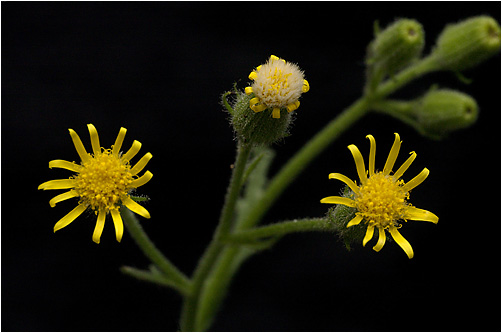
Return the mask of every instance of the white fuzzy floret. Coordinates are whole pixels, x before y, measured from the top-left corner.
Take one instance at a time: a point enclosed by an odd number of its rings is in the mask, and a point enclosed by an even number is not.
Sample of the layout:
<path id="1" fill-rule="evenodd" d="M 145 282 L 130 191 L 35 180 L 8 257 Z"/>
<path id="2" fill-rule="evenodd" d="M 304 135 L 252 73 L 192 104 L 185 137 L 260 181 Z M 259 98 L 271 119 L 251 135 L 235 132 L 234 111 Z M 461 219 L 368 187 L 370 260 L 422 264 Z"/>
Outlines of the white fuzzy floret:
<path id="1" fill-rule="evenodd" d="M 304 77 L 303 73 L 296 64 L 286 62 L 281 59 L 270 59 L 267 63 L 261 66 L 256 72 L 256 77 L 252 85 L 253 92 L 267 107 L 276 108 L 282 108 L 296 102 L 302 94 L 302 87 L 304 84 Z"/>

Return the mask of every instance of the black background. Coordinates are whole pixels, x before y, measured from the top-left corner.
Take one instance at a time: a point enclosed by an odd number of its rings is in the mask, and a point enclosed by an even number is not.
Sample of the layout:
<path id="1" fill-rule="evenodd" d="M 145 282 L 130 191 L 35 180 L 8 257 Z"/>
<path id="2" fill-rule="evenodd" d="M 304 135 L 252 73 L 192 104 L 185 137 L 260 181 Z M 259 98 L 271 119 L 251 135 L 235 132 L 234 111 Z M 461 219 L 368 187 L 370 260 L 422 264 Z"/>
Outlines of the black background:
<path id="1" fill-rule="evenodd" d="M 236 82 L 244 89 L 249 72 L 273 54 L 301 65 L 312 88 L 303 96 L 291 136 L 275 147 L 278 152 L 271 170 L 272 174 L 319 129 L 360 96 L 364 78 L 364 55 L 376 19 L 385 25 L 400 17 L 415 18 L 424 25 L 427 41 L 425 52 L 429 52 L 444 25 L 473 15 L 488 14 L 500 21 L 500 2 L 280 3 L 259 2 L 251 3 L 2 3 L 2 331 L 142 331 L 177 330 L 181 298 L 173 291 L 137 281 L 118 272 L 122 264 L 145 268 L 148 263 L 127 233 L 120 244 L 115 241 L 113 226 L 108 220 L 99 246 L 91 241 L 96 217 L 83 215 L 66 228 L 53 234 L 53 225 L 77 204 L 73 201 L 64 202 L 51 209 L 47 201 L 61 191 L 36 191 L 43 181 L 70 176 L 67 171 L 47 168 L 51 159 L 79 160 L 67 130 L 74 128 L 90 151 L 87 123 L 96 125 L 103 147 L 112 145 L 121 125 L 129 129 L 123 146 L 127 149 L 135 138 L 143 143 L 142 154 L 150 151 L 154 157 L 148 166 L 155 178 L 139 190 L 153 199 L 146 205 L 153 218 L 141 223 L 160 249 L 183 271 L 190 274 L 214 231 L 235 155 L 234 136 L 218 100 Z M 226 302 L 212 329 L 223 331 L 499 331 L 500 323 L 500 55 L 464 74 L 474 82 L 465 86 L 450 72 L 431 74 L 400 91 L 396 97 L 413 99 L 426 91 L 434 83 L 464 91 L 477 99 L 481 111 L 475 126 L 456 133 L 442 142 L 430 141 L 395 119 L 373 113 L 361 120 L 320 155 L 292 185 L 265 217 L 265 223 L 298 217 L 323 216 L 328 206 L 319 204 L 319 198 L 338 194 L 342 183 L 328 180 L 328 173 L 337 171 L 356 179 L 356 171 L 347 145 L 355 143 L 366 157 L 370 146 L 365 136 L 371 132 L 378 142 L 377 167 L 382 167 L 396 131 L 403 141 L 399 165 L 413 149 L 419 155 L 407 174 L 410 178 L 426 167 L 432 172 L 426 182 L 412 192 L 411 203 L 439 215 L 439 224 L 411 221 L 401 230 L 416 252 L 411 261 L 395 243 L 388 243 L 379 254 L 360 245 L 348 253 L 333 235 L 310 233 L 287 236 L 272 249 L 251 258 L 237 275 Z"/>

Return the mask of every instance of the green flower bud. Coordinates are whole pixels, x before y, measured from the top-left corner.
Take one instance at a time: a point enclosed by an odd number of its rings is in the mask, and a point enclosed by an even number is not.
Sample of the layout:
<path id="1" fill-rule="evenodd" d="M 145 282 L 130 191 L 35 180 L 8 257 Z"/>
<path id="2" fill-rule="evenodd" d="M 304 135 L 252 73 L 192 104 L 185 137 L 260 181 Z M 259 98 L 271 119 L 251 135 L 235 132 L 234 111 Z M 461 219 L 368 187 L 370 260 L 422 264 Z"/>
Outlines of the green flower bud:
<path id="1" fill-rule="evenodd" d="M 500 52 L 501 41 L 500 30 L 500 26 L 496 20 L 487 16 L 478 16 L 460 22 L 456 24 L 451 24 L 446 27 L 438 38 L 437 43 L 432 55 L 436 57 L 439 66 L 443 69 L 459 71 L 474 67 L 494 55 Z"/>
<path id="2" fill-rule="evenodd" d="M 250 107 L 250 100 L 254 97 L 238 90 L 235 99 L 231 107 L 233 109 L 232 113 L 231 122 L 239 139 L 246 143 L 257 145 L 269 145 L 289 135 L 288 129 L 292 119 L 292 114 L 287 112 L 283 113 L 280 118 L 272 118 L 271 112 L 259 112 L 253 111 Z"/>
<path id="3" fill-rule="evenodd" d="M 470 96 L 455 90 L 434 88 L 420 98 L 410 101 L 385 100 L 374 104 L 373 106 L 376 111 L 388 114 L 398 119 L 415 128 L 419 133 L 432 139 L 441 139 L 447 136 L 451 132 L 471 126 L 477 120 L 478 112 L 478 107 L 476 101 Z"/>
<path id="4" fill-rule="evenodd" d="M 414 103 L 413 111 L 417 124 L 417 128 L 424 135 L 434 138 L 441 138 L 454 131 L 471 126 L 477 120 L 478 112 L 478 107 L 476 102 L 471 96 L 457 91 L 446 89 L 432 90 Z"/>
<path id="5" fill-rule="evenodd" d="M 367 64 L 375 67 L 387 74 L 392 74 L 408 65 L 420 56 L 424 47 L 424 31 L 422 25 L 417 21 L 409 19 L 399 19 L 381 32 L 377 32 L 376 37 L 370 44 L 367 51 Z"/>

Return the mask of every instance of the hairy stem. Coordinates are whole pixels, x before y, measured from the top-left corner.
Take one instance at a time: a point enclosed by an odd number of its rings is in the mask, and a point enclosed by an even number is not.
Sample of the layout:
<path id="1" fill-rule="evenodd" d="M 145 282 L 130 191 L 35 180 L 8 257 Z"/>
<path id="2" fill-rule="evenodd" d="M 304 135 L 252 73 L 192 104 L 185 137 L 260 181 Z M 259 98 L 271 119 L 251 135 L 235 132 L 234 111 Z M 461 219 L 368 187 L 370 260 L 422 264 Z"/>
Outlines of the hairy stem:
<path id="1" fill-rule="evenodd" d="M 196 321 L 197 309 L 202 288 L 205 280 L 212 270 L 213 266 L 224 246 L 221 240 L 231 229 L 234 210 L 240 192 L 245 166 L 251 150 L 251 146 L 247 145 L 243 145 L 239 143 L 236 160 L 227 192 L 224 205 L 221 214 L 218 226 L 209 245 L 198 264 L 193 276 L 193 286 L 191 295 L 186 297 L 183 305 L 180 323 L 182 331 L 194 331 L 196 327 Z"/>
<path id="2" fill-rule="evenodd" d="M 260 239 L 264 238 L 280 236 L 291 233 L 309 231 L 325 231 L 333 229 L 333 226 L 329 224 L 329 220 L 322 218 L 306 218 L 308 219 L 303 219 L 287 221 L 240 231 L 227 236 L 226 241 L 233 243 L 240 243 L 255 242 Z"/>

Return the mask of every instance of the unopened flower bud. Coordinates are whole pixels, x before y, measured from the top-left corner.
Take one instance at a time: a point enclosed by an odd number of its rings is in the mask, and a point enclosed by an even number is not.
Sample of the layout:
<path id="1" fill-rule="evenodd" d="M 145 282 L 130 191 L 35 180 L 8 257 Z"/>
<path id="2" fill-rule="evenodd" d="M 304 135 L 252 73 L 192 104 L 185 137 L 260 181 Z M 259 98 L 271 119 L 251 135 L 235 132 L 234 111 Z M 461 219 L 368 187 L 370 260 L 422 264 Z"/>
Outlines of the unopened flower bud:
<path id="1" fill-rule="evenodd" d="M 474 67 L 494 55 L 500 52 L 501 41 L 500 30 L 500 26 L 496 20 L 488 16 L 478 16 L 460 22 L 456 24 L 448 25 L 439 36 L 433 54 L 436 58 L 441 69 L 460 71 Z"/>
<path id="2" fill-rule="evenodd" d="M 378 33 L 375 38 L 368 47 L 367 64 L 374 66 L 382 70 L 388 74 L 392 74 L 406 66 L 416 59 L 421 55 L 424 45 L 424 31 L 421 24 L 415 20 L 407 19 L 399 19 L 384 30 Z"/>
<path id="3" fill-rule="evenodd" d="M 431 91 L 418 100 L 416 100 L 412 111 L 417 123 L 417 129 L 424 135 L 434 138 L 442 138 L 451 132 L 471 126 L 477 120 L 478 112 L 478 107 L 476 101 L 469 95 L 454 90 L 444 89 Z"/>

